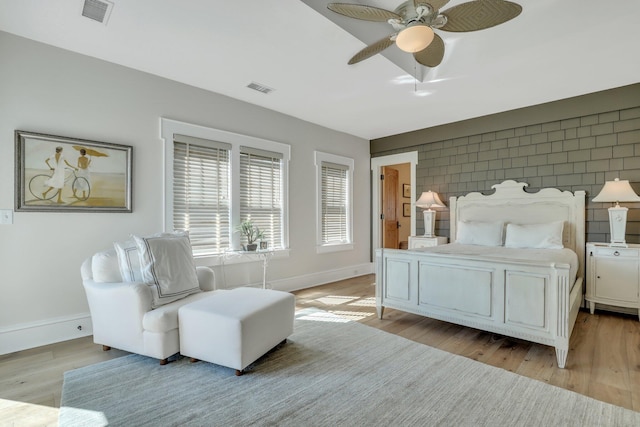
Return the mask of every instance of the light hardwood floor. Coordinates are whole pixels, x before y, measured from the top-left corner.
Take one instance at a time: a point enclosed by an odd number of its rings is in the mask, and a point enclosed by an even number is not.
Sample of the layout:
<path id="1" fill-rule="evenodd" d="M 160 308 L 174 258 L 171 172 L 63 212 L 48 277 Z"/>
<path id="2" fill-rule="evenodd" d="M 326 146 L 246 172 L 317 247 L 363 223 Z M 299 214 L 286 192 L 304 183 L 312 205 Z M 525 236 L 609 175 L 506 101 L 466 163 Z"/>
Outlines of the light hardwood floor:
<path id="1" fill-rule="evenodd" d="M 495 366 L 541 381 L 636 411 L 640 411 L 640 323 L 638 317 L 598 311 L 592 316 L 586 311 L 580 312 L 571 340 L 566 369 L 557 369 L 554 348 L 506 337 L 390 309 L 385 310 L 384 319 L 376 317 L 374 275 L 367 275 L 295 292 L 298 309 L 315 307 L 424 344 Z M 57 426 L 57 412 L 60 402 L 63 375 L 65 371 L 128 354 L 118 350 L 103 352 L 101 346 L 93 344 L 91 337 L 74 340 L 0 356 L 0 426 Z"/>

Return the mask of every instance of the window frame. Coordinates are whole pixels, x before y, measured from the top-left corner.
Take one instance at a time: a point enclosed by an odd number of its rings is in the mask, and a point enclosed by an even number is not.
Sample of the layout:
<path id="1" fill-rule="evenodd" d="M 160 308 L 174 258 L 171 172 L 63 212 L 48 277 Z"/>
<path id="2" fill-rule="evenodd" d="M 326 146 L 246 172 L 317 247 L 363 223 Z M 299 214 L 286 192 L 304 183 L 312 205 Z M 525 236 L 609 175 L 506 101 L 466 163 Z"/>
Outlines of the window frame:
<path id="1" fill-rule="evenodd" d="M 165 118 L 161 118 L 161 137 L 164 141 L 164 156 L 163 181 L 164 185 L 163 222 L 164 231 L 173 231 L 173 148 L 174 134 L 184 135 L 196 138 L 220 142 L 231 145 L 230 188 L 230 198 L 231 246 L 228 250 L 239 250 L 241 246 L 241 235 L 235 231 L 235 226 L 240 223 L 240 153 L 241 147 L 248 147 L 260 150 L 271 151 L 282 155 L 282 180 L 281 184 L 282 204 L 282 240 L 283 248 L 275 252 L 289 252 L 289 165 L 291 154 L 291 147 L 287 144 L 188 123 Z M 218 259 L 224 256 L 224 253 L 201 255 L 198 259 Z"/>
<path id="2" fill-rule="evenodd" d="M 353 176 L 355 161 L 351 158 L 319 151 L 314 151 L 314 160 L 316 168 L 316 249 L 317 253 L 325 253 L 350 250 L 354 250 L 353 231 Z M 347 190 L 346 192 L 347 212 L 346 226 L 347 230 L 347 242 L 338 244 L 334 243 L 324 243 L 322 239 L 322 226 L 323 222 L 322 207 L 322 163 L 330 163 L 346 167 L 347 177 Z"/>

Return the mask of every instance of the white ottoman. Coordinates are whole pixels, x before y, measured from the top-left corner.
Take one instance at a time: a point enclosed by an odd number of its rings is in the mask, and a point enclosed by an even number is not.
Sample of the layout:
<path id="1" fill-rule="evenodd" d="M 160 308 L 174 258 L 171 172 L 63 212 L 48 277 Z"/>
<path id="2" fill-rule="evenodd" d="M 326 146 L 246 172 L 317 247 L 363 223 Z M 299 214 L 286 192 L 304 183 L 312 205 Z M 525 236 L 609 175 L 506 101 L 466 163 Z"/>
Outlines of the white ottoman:
<path id="1" fill-rule="evenodd" d="M 295 308 L 295 297 L 288 292 L 251 288 L 246 287 L 217 293 L 207 298 L 182 306 L 179 310 L 178 317 L 179 321 L 180 353 L 185 356 L 236 369 L 236 375 L 241 375 L 244 368 L 259 358 L 293 333 L 293 323 Z"/>

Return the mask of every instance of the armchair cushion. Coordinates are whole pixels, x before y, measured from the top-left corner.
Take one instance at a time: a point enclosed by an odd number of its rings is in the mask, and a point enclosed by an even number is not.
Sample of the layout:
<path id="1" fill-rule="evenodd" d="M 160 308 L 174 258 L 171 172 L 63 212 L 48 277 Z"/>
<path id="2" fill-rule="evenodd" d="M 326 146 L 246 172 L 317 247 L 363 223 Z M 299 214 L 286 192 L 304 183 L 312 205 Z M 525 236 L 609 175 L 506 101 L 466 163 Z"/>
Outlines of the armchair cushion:
<path id="1" fill-rule="evenodd" d="M 169 303 L 145 313 L 142 319 L 143 330 L 158 333 L 163 333 L 178 328 L 178 312 L 180 307 L 210 296 L 212 295 L 212 292 L 200 292 L 202 293 L 192 295 L 188 298 L 184 298 L 180 300 Z M 225 291 L 216 291 L 219 292 L 227 292 Z"/>
<path id="2" fill-rule="evenodd" d="M 193 258 L 192 250 L 187 233 L 176 233 L 170 234 L 164 233 L 159 235 L 148 237 L 133 236 L 139 252 L 142 280 L 149 285 L 153 297 L 152 306 L 155 308 L 180 299 L 192 294 L 201 292 Z"/>

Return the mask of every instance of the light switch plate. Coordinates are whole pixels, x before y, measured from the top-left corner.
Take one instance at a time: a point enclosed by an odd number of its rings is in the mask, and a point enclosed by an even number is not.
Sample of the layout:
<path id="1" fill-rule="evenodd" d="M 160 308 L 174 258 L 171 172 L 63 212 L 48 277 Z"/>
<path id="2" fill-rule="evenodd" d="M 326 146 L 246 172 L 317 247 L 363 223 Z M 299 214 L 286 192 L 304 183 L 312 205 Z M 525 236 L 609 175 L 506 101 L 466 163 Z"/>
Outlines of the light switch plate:
<path id="1" fill-rule="evenodd" d="M 0 224 L 13 224 L 13 211 L 9 209 L 4 209 L 0 210 Z"/>

